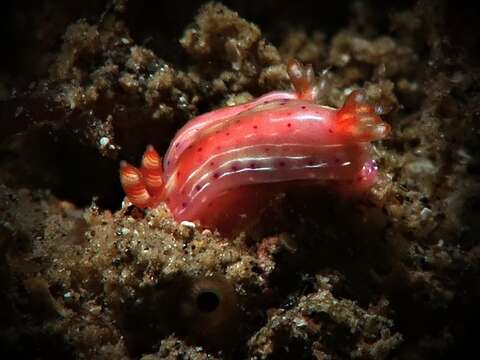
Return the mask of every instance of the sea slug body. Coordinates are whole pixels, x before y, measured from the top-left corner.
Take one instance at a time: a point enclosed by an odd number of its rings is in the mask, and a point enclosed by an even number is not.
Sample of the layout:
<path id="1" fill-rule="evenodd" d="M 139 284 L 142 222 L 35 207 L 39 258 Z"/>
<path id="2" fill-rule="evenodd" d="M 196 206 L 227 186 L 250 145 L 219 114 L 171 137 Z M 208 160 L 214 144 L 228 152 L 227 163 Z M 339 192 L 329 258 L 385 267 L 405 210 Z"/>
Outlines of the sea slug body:
<path id="1" fill-rule="evenodd" d="M 278 192 L 300 184 L 332 183 L 337 189 L 351 193 L 360 192 L 373 185 L 377 176 L 377 166 L 370 156 L 370 142 L 385 138 L 390 133 L 390 127 L 380 119 L 361 91 L 355 91 L 350 94 L 342 108 L 336 109 L 314 104 L 318 92 L 312 67 L 302 65 L 296 61 L 288 63 L 288 72 L 296 91 L 275 91 L 262 96 L 248 103 L 216 110 L 194 118 L 178 131 L 162 161 L 152 146 L 148 146 L 139 169 L 122 161 L 120 169 L 120 179 L 128 199 L 135 205 L 142 208 L 152 208 L 164 201 L 177 221 L 198 221 L 203 225 L 228 233 L 252 217 L 256 217 L 263 204 Z"/>

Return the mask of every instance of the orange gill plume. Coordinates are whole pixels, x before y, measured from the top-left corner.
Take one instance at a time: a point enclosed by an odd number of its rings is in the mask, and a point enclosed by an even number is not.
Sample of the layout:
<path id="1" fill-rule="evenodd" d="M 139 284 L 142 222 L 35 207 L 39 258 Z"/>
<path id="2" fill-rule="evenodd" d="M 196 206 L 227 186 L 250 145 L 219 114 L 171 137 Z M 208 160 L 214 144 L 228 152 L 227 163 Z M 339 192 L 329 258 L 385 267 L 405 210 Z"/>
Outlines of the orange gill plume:
<path id="1" fill-rule="evenodd" d="M 290 80 L 294 87 L 297 93 L 299 98 L 303 100 L 314 101 L 318 98 L 319 88 L 315 82 L 316 81 L 313 68 L 311 64 L 305 65 L 301 64 L 298 60 L 292 59 L 287 62 L 287 70 Z"/>
<path id="2" fill-rule="evenodd" d="M 338 110 L 338 117 L 336 124 L 335 131 L 352 136 L 358 141 L 369 141 L 380 140 L 386 137 L 390 134 L 390 126 L 379 117 L 378 110 L 367 101 L 367 97 L 364 91 L 360 90 L 354 90 L 347 98 L 342 108 Z"/>

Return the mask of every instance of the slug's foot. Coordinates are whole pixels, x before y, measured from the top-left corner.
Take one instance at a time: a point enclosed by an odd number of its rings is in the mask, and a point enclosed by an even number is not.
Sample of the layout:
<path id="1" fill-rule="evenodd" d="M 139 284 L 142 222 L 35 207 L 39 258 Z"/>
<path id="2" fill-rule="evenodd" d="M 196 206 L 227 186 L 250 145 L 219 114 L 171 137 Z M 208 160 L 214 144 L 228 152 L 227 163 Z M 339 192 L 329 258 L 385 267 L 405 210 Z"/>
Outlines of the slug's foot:
<path id="1" fill-rule="evenodd" d="M 163 171 L 161 158 L 155 150 L 150 144 L 144 153 L 141 166 L 137 168 L 123 160 L 120 164 L 120 181 L 128 199 L 131 203 L 140 208 L 155 207 L 159 204 L 161 195 L 163 190 Z"/>
<path id="2" fill-rule="evenodd" d="M 365 93 L 360 90 L 351 92 L 342 108 L 338 111 L 337 120 L 337 131 L 353 137 L 358 141 L 369 141 L 380 140 L 386 137 L 390 134 L 390 126 L 382 121 L 382 120 L 377 114 L 382 111 L 376 109 L 370 104 L 367 101 Z"/>

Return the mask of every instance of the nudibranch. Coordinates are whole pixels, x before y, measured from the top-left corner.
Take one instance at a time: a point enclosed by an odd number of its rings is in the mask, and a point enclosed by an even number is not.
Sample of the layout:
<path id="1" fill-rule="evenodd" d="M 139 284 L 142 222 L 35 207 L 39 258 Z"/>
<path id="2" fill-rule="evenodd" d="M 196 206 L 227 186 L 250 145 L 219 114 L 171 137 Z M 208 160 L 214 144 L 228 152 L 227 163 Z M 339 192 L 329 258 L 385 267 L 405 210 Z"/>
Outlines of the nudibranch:
<path id="1" fill-rule="evenodd" d="M 181 128 L 172 141 L 163 161 L 151 145 L 147 147 L 140 169 L 122 161 L 120 167 L 120 177 L 123 188 L 130 202 L 141 208 L 154 208 L 164 201 L 177 221 L 197 221 L 203 226 L 218 229 L 222 232 L 227 233 L 254 218 L 271 198 L 292 187 L 321 184 L 330 184 L 341 192 L 350 194 L 362 192 L 376 182 L 378 168 L 370 153 L 371 142 L 385 138 L 390 132 L 390 126 L 383 122 L 374 107 L 367 102 L 363 91 L 352 91 L 340 109 L 318 105 L 314 102 L 319 94 L 312 66 L 303 66 L 293 59 L 288 64 L 288 74 L 295 90 L 271 92 L 249 102 L 212 111 L 192 119 Z"/>

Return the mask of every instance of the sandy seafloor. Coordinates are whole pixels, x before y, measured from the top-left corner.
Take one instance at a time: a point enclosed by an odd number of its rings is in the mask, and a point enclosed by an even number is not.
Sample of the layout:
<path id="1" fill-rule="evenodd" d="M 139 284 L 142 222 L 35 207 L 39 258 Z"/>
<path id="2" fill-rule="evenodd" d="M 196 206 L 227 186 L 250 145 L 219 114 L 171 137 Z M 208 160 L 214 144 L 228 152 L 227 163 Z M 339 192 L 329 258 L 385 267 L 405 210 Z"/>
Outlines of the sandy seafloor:
<path id="1" fill-rule="evenodd" d="M 455 359 L 477 351 L 480 293 L 480 161 L 479 10 L 461 1 L 225 1 L 221 4 L 196 1 L 2 1 L 0 15 L 1 46 L 0 65 L 0 359 Z M 163 154 L 177 129 L 194 116 L 223 106 L 242 103 L 269 91 L 289 88 L 285 64 L 291 57 L 312 65 L 327 83 L 318 103 L 339 108 L 351 90 L 364 87 L 370 100 L 385 108 L 384 120 L 392 126 L 392 136 L 375 144 L 374 155 L 380 166 L 379 182 L 361 198 L 343 199 L 327 189 L 285 192 L 267 207 L 257 223 L 240 235 L 227 239 L 207 229 L 177 225 L 165 207 L 145 212 L 122 204 L 123 196 L 117 175 L 120 158 L 138 164 L 146 144 L 152 144 Z"/>

